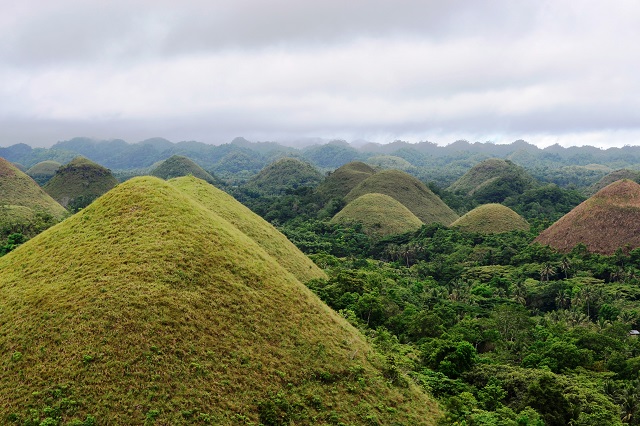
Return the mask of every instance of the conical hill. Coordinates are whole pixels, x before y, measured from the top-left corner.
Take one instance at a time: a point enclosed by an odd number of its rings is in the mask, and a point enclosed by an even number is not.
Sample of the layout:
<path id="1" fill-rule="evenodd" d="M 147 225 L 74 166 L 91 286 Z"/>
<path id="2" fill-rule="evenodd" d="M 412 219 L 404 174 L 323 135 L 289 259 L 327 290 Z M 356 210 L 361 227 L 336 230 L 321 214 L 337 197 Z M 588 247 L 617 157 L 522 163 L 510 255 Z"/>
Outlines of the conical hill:
<path id="1" fill-rule="evenodd" d="M 43 189 L 57 201 L 62 205 L 73 211 L 86 206 L 98 197 L 111 189 L 118 184 L 117 180 L 112 174 L 110 170 L 84 157 L 80 156 L 75 158 L 67 164 L 60 167 L 52 178 L 44 185 Z"/>
<path id="2" fill-rule="evenodd" d="M 530 227 L 529 223 L 517 213 L 508 207 L 498 204 L 485 204 L 470 211 L 451 224 L 451 227 L 456 227 L 466 232 L 483 233 L 487 234 L 508 232 L 518 230 L 528 230 Z"/>
<path id="3" fill-rule="evenodd" d="M 440 223 L 444 225 L 449 225 L 458 218 L 457 214 L 452 210 L 424 184 L 414 177 L 404 172 L 396 170 L 385 170 L 374 174 L 364 180 L 349 192 L 345 198 L 348 203 L 363 195 L 369 193 L 378 193 L 387 195 L 397 200 L 407 208 L 424 223 Z"/>
<path id="4" fill-rule="evenodd" d="M 589 196 L 594 194 L 608 185 L 619 180 L 624 179 L 628 179 L 637 182 L 640 180 L 640 172 L 632 170 L 626 169 L 621 169 L 615 171 L 608 174 L 585 190 L 585 193 Z"/>
<path id="5" fill-rule="evenodd" d="M 210 183 L 214 185 L 219 185 L 220 183 L 219 179 L 210 174 L 192 160 L 187 157 L 178 155 L 173 155 L 173 156 L 163 161 L 152 170 L 150 174 L 157 177 L 167 180 L 172 178 L 191 175 Z"/>
<path id="6" fill-rule="evenodd" d="M 63 218 L 66 213 L 65 209 L 45 192 L 36 182 L 5 159 L 0 158 L 0 233 L 21 232 L 29 234 L 28 230 L 34 224 L 38 216 L 51 217 L 54 222 Z"/>
<path id="7" fill-rule="evenodd" d="M 192 176 L 171 179 L 170 184 L 186 194 L 192 197 L 207 208 L 229 222 L 260 245 L 264 250 L 303 283 L 315 278 L 326 278 L 326 274 L 321 270 L 292 243 L 281 233 L 270 224 L 225 192 L 203 181 Z"/>
<path id="8" fill-rule="evenodd" d="M 625 179 L 610 184 L 576 207 L 539 235 L 535 241 L 555 248 L 566 253 L 578 244 L 583 243 L 589 251 L 609 255 L 614 253 L 618 249 L 635 248 L 640 247 L 640 185 L 630 180 Z"/>
<path id="9" fill-rule="evenodd" d="M 36 164 L 27 170 L 26 173 L 29 176 L 41 186 L 47 183 L 55 174 L 62 164 L 56 161 L 47 160 Z"/>
<path id="10" fill-rule="evenodd" d="M 328 198 L 342 198 L 348 194 L 354 187 L 367 178 L 375 173 L 374 169 L 365 163 L 356 161 L 356 162 L 347 163 L 328 175 L 324 181 L 317 187 L 317 192 Z"/>
<path id="11" fill-rule="evenodd" d="M 378 424 L 431 425 L 437 413 L 434 403 L 411 383 L 406 387 L 392 386 L 360 334 L 314 295 L 257 244 L 234 226 L 171 184 L 153 177 L 138 177 L 119 185 L 83 210 L 0 258 L 0 417 L 19 424 L 43 422 L 52 412 L 62 425 L 75 420 L 95 420 L 95 424 L 214 424 L 218 425 L 257 424 L 370 424 L 373 417 Z"/>
<path id="12" fill-rule="evenodd" d="M 315 187 L 323 180 L 323 175 L 310 164 L 295 158 L 281 158 L 265 167 L 245 185 L 246 188 L 266 195 L 282 194 L 289 190 L 304 186 Z"/>
<path id="13" fill-rule="evenodd" d="M 347 224 L 352 223 L 358 223 L 362 224 L 364 232 L 371 235 L 380 237 L 394 235 L 415 231 L 422 226 L 422 222 L 408 209 L 398 201 L 387 195 L 374 193 L 362 195 L 348 204 L 332 218 L 331 222 Z"/>

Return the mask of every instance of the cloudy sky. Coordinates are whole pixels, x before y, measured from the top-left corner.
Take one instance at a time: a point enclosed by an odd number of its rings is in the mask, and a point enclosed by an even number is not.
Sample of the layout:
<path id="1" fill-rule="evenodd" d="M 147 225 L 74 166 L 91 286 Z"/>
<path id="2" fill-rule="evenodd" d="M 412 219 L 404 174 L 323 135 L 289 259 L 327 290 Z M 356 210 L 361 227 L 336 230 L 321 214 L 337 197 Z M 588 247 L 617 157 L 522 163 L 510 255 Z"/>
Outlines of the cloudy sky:
<path id="1" fill-rule="evenodd" d="M 126 0 L 0 0 L 0 147 L 22 142 L 41 147 L 72 137 L 120 138 L 133 142 L 154 136 L 221 144 L 241 135 L 250 140 L 290 140 L 312 137 L 388 142 L 398 139 L 414 142 L 427 140 L 444 145 L 459 139 L 505 143 L 522 138 L 543 147 L 551 144 L 611 146 L 640 143 L 640 5 L 639 1 L 539 0 L 446 0 L 321 0 Z"/>

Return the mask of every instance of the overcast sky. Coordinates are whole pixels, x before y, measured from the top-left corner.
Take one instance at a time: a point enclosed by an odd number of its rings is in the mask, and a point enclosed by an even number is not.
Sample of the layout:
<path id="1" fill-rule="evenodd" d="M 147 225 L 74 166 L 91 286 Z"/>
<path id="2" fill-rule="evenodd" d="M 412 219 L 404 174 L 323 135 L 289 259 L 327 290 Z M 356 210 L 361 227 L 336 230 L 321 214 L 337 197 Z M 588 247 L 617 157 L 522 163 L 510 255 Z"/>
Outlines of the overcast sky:
<path id="1" fill-rule="evenodd" d="M 0 147 L 22 142 L 41 147 L 72 137 L 120 138 L 133 142 L 158 135 L 174 141 L 191 140 L 221 144 L 241 135 L 250 140 L 287 140 L 310 137 L 369 140 L 382 143 L 400 139 L 412 142 L 427 140 L 444 145 L 459 139 L 508 143 L 521 138 L 543 147 L 557 142 L 564 146 L 589 144 L 602 147 L 640 144 L 640 1 L 551 0 L 460 1 L 396 0 L 234 0 L 128 1 L 110 0 L 0 0 Z"/>

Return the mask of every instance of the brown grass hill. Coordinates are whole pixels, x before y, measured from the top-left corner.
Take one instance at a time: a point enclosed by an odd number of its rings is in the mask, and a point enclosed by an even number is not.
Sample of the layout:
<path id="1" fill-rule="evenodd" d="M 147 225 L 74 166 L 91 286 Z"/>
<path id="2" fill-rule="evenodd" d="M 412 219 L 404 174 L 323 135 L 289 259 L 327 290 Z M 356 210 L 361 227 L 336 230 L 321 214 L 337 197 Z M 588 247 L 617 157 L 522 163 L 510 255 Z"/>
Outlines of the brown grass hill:
<path id="1" fill-rule="evenodd" d="M 458 218 L 457 214 L 452 210 L 424 184 L 414 177 L 404 172 L 396 170 L 385 170 L 374 174 L 364 180 L 349 192 L 345 198 L 348 203 L 365 194 L 372 193 L 378 193 L 387 195 L 397 200 L 407 208 L 425 224 L 438 223 L 448 226 Z"/>
<path id="2" fill-rule="evenodd" d="M 378 237 L 382 237 L 401 234 L 415 231 L 421 227 L 423 223 L 412 212 L 399 202 L 393 198 L 387 195 L 375 193 L 369 193 L 361 196 L 352 201 L 348 204 L 332 218 L 331 223 L 339 223 L 343 224 L 358 223 L 362 224 L 364 232 L 371 236 Z"/>
<path id="3" fill-rule="evenodd" d="M 28 175 L 41 186 L 45 184 L 54 176 L 56 171 L 63 165 L 57 161 L 47 160 L 36 164 L 27 170 L 26 173 Z"/>
<path id="4" fill-rule="evenodd" d="M 530 226 L 528 222 L 517 213 L 508 207 L 498 204 L 493 203 L 480 206 L 470 211 L 451 224 L 451 227 L 455 227 L 466 232 L 487 234 L 508 232 L 518 230 L 529 230 Z"/>
<path id="5" fill-rule="evenodd" d="M 167 180 L 178 177 L 192 175 L 213 185 L 220 186 L 221 182 L 219 179 L 206 171 L 192 160 L 188 157 L 177 155 L 173 155 L 173 156 L 159 163 L 156 167 L 151 170 L 150 174 L 159 178 Z"/>
<path id="6" fill-rule="evenodd" d="M 576 207 L 539 235 L 535 241 L 552 247 L 563 252 L 571 251 L 577 244 L 584 244 L 589 251 L 602 254 L 611 255 L 618 249 L 632 249 L 640 247 L 640 185 L 630 180 L 625 179 L 610 184 Z"/>
<path id="7" fill-rule="evenodd" d="M 43 189 L 53 198 L 69 210 L 74 211 L 85 207 L 98 197 L 111 189 L 118 184 L 117 180 L 112 174 L 110 170 L 79 155 L 67 164 L 59 168 L 54 176 L 44 185 Z"/>
<path id="8" fill-rule="evenodd" d="M 0 258 L 0 368 L 0 418 L 19 424 L 68 424 L 161 425 L 316 424 L 358 424 L 434 425 L 438 411 L 433 401 L 410 382 L 405 386 L 395 386 L 384 374 L 384 360 L 375 354 L 356 329 L 324 304 L 258 244 L 227 221 L 169 183 L 154 177 L 138 177 L 121 184 L 81 211 Z"/>
<path id="9" fill-rule="evenodd" d="M 0 158 L 0 238 L 14 232 L 20 232 L 29 236 L 39 232 L 44 228 L 62 219 L 67 213 L 65 209 L 45 192 L 36 182 L 5 159 Z"/>
<path id="10" fill-rule="evenodd" d="M 585 195 L 590 196 L 596 193 L 600 190 L 612 183 L 622 179 L 628 179 L 637 182 L 640 180 L 640 172 L 632 170 L 626 169 L 621 169 L 610 173 L 605 176 L 597 182 L 585 190 Z"/>
<path id="11" fill-rule="evenodd" d="M 370 166 L 362 162 L 357 161 L 343 165 L 328 175 L 324 181 L 317 187 L 317 192 L 327 198 L 342 198 L 348 194 L 354 187 L 367 178 L 375 173 L 375 170 Z"/>
<path id="12" fill-rule="evenodd" d="M 191 176 L 169 179 L 170 184 L 193 198 L 205 207 L 229 222 L 257 243 L 282 266 L 290 272 L 299 280 L 304 283 L 315 278 L 326 278 L 326 274 L 321 270 L 279 231 L 270 224 L 228 194 L 204 181 Z"/>
<path id="13" fill-rule="evenodd" d="M 507 197 L 521 194 L 526 190 L 534 188 L 536 184 L 535 180 L 523 168 L 508 160 L 493 158 L 478 163 L 448 188 L 449 191 L 473 197 L 477 201 L 483 203 L 498 203 L 503 201 Z"/>
<path id="14" fill-rule="evenodd" d="M 282 158 L 264 167 L 258 174 L 248 181 L 244 188 L 266 195 L 275 195 L 282 194 L 289 190 L 301 187 L 316 187 L 323 179 L 323 175 L 310 164 L 295 158 Z"/>

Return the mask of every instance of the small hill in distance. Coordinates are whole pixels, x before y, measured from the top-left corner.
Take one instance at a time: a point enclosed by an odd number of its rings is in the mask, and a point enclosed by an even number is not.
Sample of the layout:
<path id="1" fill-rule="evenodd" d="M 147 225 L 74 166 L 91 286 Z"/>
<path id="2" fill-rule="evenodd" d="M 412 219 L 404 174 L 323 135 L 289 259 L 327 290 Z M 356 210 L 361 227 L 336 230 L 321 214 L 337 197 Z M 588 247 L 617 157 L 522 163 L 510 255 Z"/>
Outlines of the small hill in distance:
<path id="1" fill-rule="evenodd" d="M 394 169 L 398 170 L 407 171 L 415 170 L 417 168 L 405 159 L 401 157 L 390 155 L 379 155 L 371 157 L 366 160 L 368 164 L 381 169 Z"/>
<path id="2" fill-rule="evenodd" d="M 47 160 L 36 164 L 27 170 L 26 173 L 29 176 L 41 186 L 45 185 L 55 174 L 62 164 L 56 161 L 51 160 Z"/>
<path id="3" fill-rule="evenodd" d="M 608 255 L 614 254 L 620 247 L 625 250 L 640 247 L 640 184 L 627 179 L 610 184 L 576 207 L 540 234 L 535 241 L 541 244 L 550 246 L 562 252 L 567 252 L 573 249 L 577 244 L 584 244 L 590 252 Z"/>
<path id="4" fill-rule="evenodd" d="M 447 189 L 452 192 L 469 196 L 482 203 L 498 203 L 503 201 L 507 197 L 524 193 L 526 190 L 534 188 L 536 184 L 535 180 L 521 167 L 510 161 L 496 158 L 492 158 L 483 161 L 475 165 L 466 173 Z"/>
<path id="5" fill-rule="evenodd" d="M 173 186 L 194 199 L 207 208 L 232 224 L 253 240 L 299 280 L 304 283 L 315 278 L 326 278 L 326 274 L 321 270 L 280 232 L 266 221 L 236 200 L 232 196 L 200 179 L 190 176 L 171 179 L 167 181 Z"/>
<path id="6" fill-rule="evenodd" d="M 43 229 L 62 219 L 67 213 L 65 209 L 45 192 L 36 182 L 5 159 L 0 158 L 0 238 L 16 231 L 30 237 Z"/>
<path id="7" fill-rule="evenodd" d="M 411 232 L 415 231 L 423 225 L 422 221 L 403 205 L 393 198 L 387 195 L 375 193 L 369 193 L 361 196 L 352 201 L 348 204 L 332 218 L 331 223 L 350 224 L 357 223 L 362 224 L 363 230 L 366 234 L 376 237 L 383 237 Z"/>
<path id="8" fill-rule="evenodd" d="M 78 156 L 66 165 L 60 167 L 52 178 L 44 185 L 43 189 L 63 206 L 71 211 L 75 211 L 85 207 L 98 197 L 111 189 L 118 184 L 117 179 L 112 175 L 110 170 L 82 156 Z"/>
<path id="9" fill-rule="evenodd" d="M 480 206 L 470 211 L 451 224 L 451 226 L 466 232 L 488 234 L 508 232 L 518 230 L 528 230 L 530 227 L 529 223 L 520 215 L 508 207 L 498 204 L 493 203 Z"/>
<path id="10" fill-rule="evenodd" d="M 206 171 L 192 160 L 187 157 L 178 155 L 173 155 L 173 156 L 163 161 L 150 172 L 151 175 L 166 180 L 178 177 L 191 175 L 203 180 L 213 185 L 220 186 L 221 181 Z"/>
<path id="11" fill-rule="evenodd" d="M 375 354 L 356 329 L 322 302 L 250 237 L 185 192 L 155 177 L 137 177 L 118 186 L 75 215 L 0 258 L 0 310 L 2 314 L 2 344 L 0 348 L 0 369 L 4 372 L 0 387 L 0 419 L 12 418 L 17 424 L 42 422 L 52 409 L 63 424 L 95 418 L 97 424 L 158 424 L 197 424 L 236 425 L 240 422 L 258 424 L 371 424 L 434 425 L 439 412 L 434 402 L 409 380 L 399 386 L 384 375 L 385 359 Z"/>
<path id="12" fill-rule="evenodd" d="M 628 179 L 637 182 L 640 180 L 640 172 L 627 169 L 621 169 L 610 173 L 605 176 L 586 190 L 585 192 L 588 196 L 592 195 L 596 193 L 600 190 L 612 183 L 624 179 Z"/>
<path id="13" fill-rule="evenodd" d="M 323 175 L 310 164 L 298 159 L 286 157 L 278 160 L 266 166 L 254 177 L 247 182 L 244 188 L 266 195 L 271 195 L 284 194 L 287 190 L 296 189 L 300 187 L 316 187 L 323 179 Z"/>
<path id="14" fill-rule="evenodd" d="M 345 164 L 328 175 L 324 181 L 317 187 L 317 192 L 327 198 L 343 198 L 356 186 L 361 182 L 376 172 L 371 166 L 362 162 L 356 161 Z"/>
<path id="15" fill-rule="evenodd" d="M 349 192 L 345 198 L 348 203 L 365 194 L 372 193 L 378 193 L 387 195 L 398 201 L 408 209 L 425 224 L 438 223 L 448 226 L 458 218 L 457 214 L 450 208 L 422 182 L 407 173 L 397 170 L 384 170 L 369 176 Z"/>

